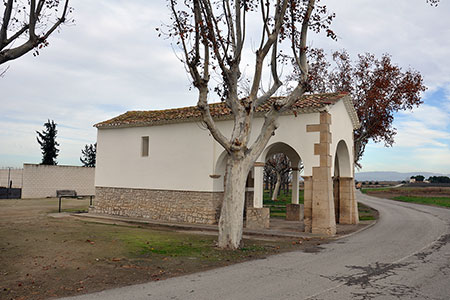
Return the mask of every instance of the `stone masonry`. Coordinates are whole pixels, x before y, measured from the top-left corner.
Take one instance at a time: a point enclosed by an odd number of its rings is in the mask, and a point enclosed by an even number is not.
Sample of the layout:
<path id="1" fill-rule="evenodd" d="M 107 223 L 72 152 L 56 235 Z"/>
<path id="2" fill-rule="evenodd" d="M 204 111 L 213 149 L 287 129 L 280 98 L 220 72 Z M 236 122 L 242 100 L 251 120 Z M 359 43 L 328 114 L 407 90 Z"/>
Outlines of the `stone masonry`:
<path id="1" fill-rule="evenodd" d="M 269 228 L 270 224 L 270 209 L 268 208 L 258 208 L 248 207 L 247 209 L 246 224 L 246 228 L 249 229 L 265 229 Z"/>
<path id="2" fill-rule="evenodd" d="M 314 154 L 319 155 L 320 161 L 319 167 L 313 167 L 312 173 L 312 213 L 311 232 L 319 234 L 334 235 L 336 234 L 336 225 L 334 209 L 333 190 L 333 186 L 331 174 L 331 161 L 330 146 L 332 139 L 330 130 L 331 116 L 328 112 L 320 112 L 320 124 L 307 125 L 307 132 L 320 132 L 320 142 L 315 144 L 314 145 Z M 306 191 L 307 186 L 305 181 L 305 198 L 307 193 L 311 193 Z M 306 204 L 305 202 L 305 220 L 306 218 Z M 305 230 L 307 229 L 306 222 L 305 223 Z"/>
<path id="3" fill-rule="evenodd" d="M 288 203 L 290 204 L 286 204 L 286 220 L 289 221 L 303 221 L 304 217 L 303 215 L 304 205 L 302 204 L 296 204 Z"/>
<path id="4" fill-rule="evenodd" d="M 354 193 L 354 179 L 349 177 L 340 177 L 339 183 L 340 209 L 340 213 L 339 224 L 358 224 L 359 218 L 357 204 Z"/>
<path id="5" fill-rule="evenodd" d="M 96 197 L 94 207 L 91 211 L 95 213 L 122 216 L 144 218 L 163 221 L 205 224 L 217 224 L 223 199 L 223 192 L 205 192 L 143 189 L 104 187 L 96 187 Z"/>

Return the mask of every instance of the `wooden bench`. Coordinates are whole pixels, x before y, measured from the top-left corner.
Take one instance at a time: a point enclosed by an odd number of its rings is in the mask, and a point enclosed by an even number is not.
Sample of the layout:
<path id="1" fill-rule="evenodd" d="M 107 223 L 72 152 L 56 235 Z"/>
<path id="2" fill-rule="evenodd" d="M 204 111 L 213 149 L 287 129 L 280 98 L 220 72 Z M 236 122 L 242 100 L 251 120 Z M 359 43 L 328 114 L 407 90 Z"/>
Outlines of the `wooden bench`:
<path id="1" fill-rule="evenodd" d="M 58 212 L 61 212 L 62 200 L 62 198 L 75 198 L 82 199 L 85 197 L 89 197 L 90 199 L 90 207 L 92 207 L 93 203 L 92 204 L 93 197 L 96 195 L 78 195 L 76 191 L 74 190 L 56 190 L 57 198 L 59 198 L 59 207 Z"/>
<path id="2" fill-rule="evenodd" d="M 57 189 L 56 194 L 58 198 L 63 197 L 77 197 L 77 192 L 74 190 L 58 190 Z"/>

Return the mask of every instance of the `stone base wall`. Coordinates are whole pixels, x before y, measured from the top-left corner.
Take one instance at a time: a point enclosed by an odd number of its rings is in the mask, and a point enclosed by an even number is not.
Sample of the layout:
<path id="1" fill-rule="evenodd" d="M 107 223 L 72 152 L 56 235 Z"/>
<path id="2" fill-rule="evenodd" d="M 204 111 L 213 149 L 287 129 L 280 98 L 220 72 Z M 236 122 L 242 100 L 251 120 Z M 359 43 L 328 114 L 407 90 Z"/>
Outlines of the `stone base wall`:
<path id="1" fill-rule="evenodd" d="M 90 211 L 94 213 L 141 218 L 147 218 L 153 220 L 205 224 L 217 224 L 220 214 L 221 204 L 223 200 L 223 192 L 207 192 L 141 189 L 104 187 L 96 187 L 96 196 L 94 206 Z"/>
<path id="2" fill-rule="evenodd" d="M 247 210 L 246 228 L 249 229 L 268 229 L 270 226 L 270 209 L 268 208 L 252 208 L 248 207 Z"/>
<path id="3" fill-rule="evenodd" d="M 304 221 L 304 205 L 302 204 L 286 204 L 286 220 L 289 221 Z"/>

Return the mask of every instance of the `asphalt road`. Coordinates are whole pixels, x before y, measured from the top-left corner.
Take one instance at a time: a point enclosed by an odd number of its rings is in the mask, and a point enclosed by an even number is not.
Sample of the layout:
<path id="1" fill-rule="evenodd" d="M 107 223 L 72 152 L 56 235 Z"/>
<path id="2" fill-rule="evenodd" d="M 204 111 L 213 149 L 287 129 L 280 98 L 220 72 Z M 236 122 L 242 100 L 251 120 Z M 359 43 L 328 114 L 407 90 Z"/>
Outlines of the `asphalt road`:
<path id="1" fill-rule="evenodd" d="M 363 299 L 450 299 L 450 209 L 409 204 L 369 197 L 358 193 L 359 201 L 367 204 L 380 211 L 380 218 L 377 224 L 359 233 L 349 236 L 326 245 L 318 253 L 292 252 L 201 273 L 155 282 L 125 287 L 77 297 L 70 299 L 217 299 Z"/>

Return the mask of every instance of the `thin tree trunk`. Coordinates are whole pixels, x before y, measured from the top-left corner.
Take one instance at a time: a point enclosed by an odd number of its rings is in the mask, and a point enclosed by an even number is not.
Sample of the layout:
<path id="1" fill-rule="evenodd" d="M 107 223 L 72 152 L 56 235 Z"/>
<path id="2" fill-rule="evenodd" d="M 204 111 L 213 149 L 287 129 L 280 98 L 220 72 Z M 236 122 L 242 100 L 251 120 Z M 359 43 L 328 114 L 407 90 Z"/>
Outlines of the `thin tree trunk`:
<path id="1" fill-rule="evenodd" d="M 276 201 L 277 200 L 280 189 L 281 181 L 281 177 L 280 173 L 277 172 L 277 179 L 274 190 L 272 196 L 272 201 Z"/>
<path id="2" fill-rule="evenodd" d="M 273 189 L 273 184 L 271 180 L 269 185 L 270 187 L 270 191 L 269 195 L 272 195 Z"/>
<path id="3" fill-rule="evenodd" d="M 245 200 L 245 187 L 248 171 L 249 173 L 249 164 L 242 160 L 234 159 L 230 157 L 227 163 L 227 176 L 225 180 L 225 187 L 224 196 L 219 223 L 219 237 L 218 244 L 219 248 L 237 249 L 241 246 L 243 223 L 243 216 Z"/>

